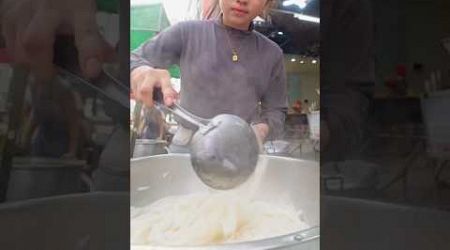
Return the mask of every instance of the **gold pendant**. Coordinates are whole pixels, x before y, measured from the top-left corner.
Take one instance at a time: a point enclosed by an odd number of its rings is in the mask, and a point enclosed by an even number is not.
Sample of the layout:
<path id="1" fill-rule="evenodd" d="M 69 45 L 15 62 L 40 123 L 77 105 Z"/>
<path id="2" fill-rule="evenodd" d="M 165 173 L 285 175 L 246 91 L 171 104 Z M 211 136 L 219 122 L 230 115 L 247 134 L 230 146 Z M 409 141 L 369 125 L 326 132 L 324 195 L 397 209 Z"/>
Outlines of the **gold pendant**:
<path id="1" fill-rule="evenodd" d="M 237 54 L 236 51 L 231 52 L 233 53 L 232 57 L 232 61 L 235 62 L 237 62 L 239 59 Z"/>

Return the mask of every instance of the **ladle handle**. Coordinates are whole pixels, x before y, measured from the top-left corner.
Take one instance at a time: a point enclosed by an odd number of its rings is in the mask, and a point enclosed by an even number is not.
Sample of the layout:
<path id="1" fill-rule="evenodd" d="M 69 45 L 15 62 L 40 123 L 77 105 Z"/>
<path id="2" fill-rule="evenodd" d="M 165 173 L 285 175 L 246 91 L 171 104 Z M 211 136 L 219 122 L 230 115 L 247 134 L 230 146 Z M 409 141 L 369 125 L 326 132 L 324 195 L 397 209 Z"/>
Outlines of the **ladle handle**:
<path id="1" fill-rule="evenodd" d="M 176 103 L 175 103 L 170 107 L 164 105 L 164 99 L 163 94 L 160 88 L 154 88 L 153 93 L 153 99 L 156 105 L 164 111 L 169 112 L 188 123 L 189 123 L 199 128 L 200 128 L 208 124 L 209 120 L 205 119 L 199 117 L 194 115 L 180 106 Z"/>

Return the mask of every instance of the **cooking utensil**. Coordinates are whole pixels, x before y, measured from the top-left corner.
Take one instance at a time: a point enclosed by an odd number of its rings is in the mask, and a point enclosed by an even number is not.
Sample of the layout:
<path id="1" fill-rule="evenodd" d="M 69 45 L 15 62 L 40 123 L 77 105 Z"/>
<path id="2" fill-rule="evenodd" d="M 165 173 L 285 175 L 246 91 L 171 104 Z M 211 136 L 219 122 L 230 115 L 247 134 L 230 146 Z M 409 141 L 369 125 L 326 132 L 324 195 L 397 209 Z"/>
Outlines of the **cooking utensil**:
<path id="1" fill-rule="evenodd" d="M 276 156 L 293 157 L 293 153 L 298 149 L 300 148 L 301 150 L 301 146 L 300 142 L 295 143 L 282 140 L 274 140 L 272 141 L 268 141 L 264 144 L 265 152 L 266 154 Z"/>
<path id="2" fill-rule="evenodd" d="M 54 45 L 54 64 L 57 66 L 58 74 L 65 79 L 76 89 L 89 95 L 95 94 L 104 101 L 104 106 L 107 112 L 107 114 L 117 121 L 129 123 L 129 112 L 130 108 L 129 97 L 130 89 L 125 85 L 105 70 L 102 70 L 100 74 L 94 79 L 86 79 L 80 75 L 82 75 L 79 65 L 77 48 L 74 44 L 74 39 L 70 36 L 58 36 Z"/>
<path id="3" fill-rule="evenodd" d="M 289 204 L 302 211 L 307 223 L 312 227 L 305 231 L 299 231 L 283 236 L 248 242 L 198 247 L 180 247 L 180 250 L 192 249 L 199 250 L 214 249 L 218 250 L 239 249 L 295 249 L 299 250 L 308 249 L 319 249 L 320 201 L 320 180 L 319 176 L 320 170 L 318 162 L 290 158 L 260 155 L 259 161 L 266 164 L 266 169 L 259 180 L 260 185 L 255 185 L 253 199 L 278 204 Z M 185 195 L 197 193 L 206 193 L 210 192 L 209 188 L 203 184 L 191 166 L 188 154 L 165 154 L 131 160 L 130 165 L 130 206 L 135 207 L 143 207 L 165 197 L 177 195 Z M 160 249 L 174 249 L 169 247 L 157 246 L 151 246 Z M 132 245 L 130 249 L 136 249 Z"/>
<path id="4" fill-rule="evenodd" d="M 11 201 L 16 200 L 21 200 L 41 197 L 65 194 L 79 192 L 83 190 L 83 183 L 80 177 L 82 170 L 86 163 L 84 161 L 76 160 L 66 160 L 49 158 L 27 157 L 18 157 L 13 159 L 13 161 L 7 193 L 7 200 Z"/>
<path id="5" fill-rule="evenodd" d="M 259 148 L 256 136 L 252 129 L 247 122 L 237 116 L 228 114 L 221 114 L 210 119 L 204 119 L 196 116 L 184 109 L 176 103 L 170 107 L 163 105 L 163 96 L 160 89 L 155 89 L 153 98 L 159 107 L 163 110 L 171 113 L 188 123 L 198 128 L 194 134 L 190 144 L 190 152 L 192 165 L 199 178 L 207 185 L 216 189 L 231 189 L 243 183 L 251 176 L 255 169 L 258 159 Z"/>
<path id="6" fill-rule="evenodd" d="M 163 140 L 149 139 L 137 139 L 135 143 L 135 147 L 133 153 L 133 158 L 143 157 L 148 156 L 162 154 L 167 154 L 168 150 L 167 149 L 167 141 Z"/>

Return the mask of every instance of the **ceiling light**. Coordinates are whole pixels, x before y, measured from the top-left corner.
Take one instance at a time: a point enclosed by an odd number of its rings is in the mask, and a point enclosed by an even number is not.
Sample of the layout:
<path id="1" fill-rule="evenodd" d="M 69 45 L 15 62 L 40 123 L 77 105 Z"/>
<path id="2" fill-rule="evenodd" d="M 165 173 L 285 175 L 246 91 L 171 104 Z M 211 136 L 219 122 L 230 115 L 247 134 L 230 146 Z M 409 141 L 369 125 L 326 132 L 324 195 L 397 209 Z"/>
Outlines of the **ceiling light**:
<path id="1" fill-rule="evenodd" d="M 283 6 L 284 6 L 287 7 L 285 6 L 295 5 L 302 9 L 304 9 L 309 1 L 310 0 L 287 0 L 283 2 Z"/>
<path id="2" fill-rule="evenodd" d="M 315 60 L 312 60 L 312 63 L 315 64 L 317 63 L 317 60 L 313 59 Z"/>
<path id="3" fill-rule="evenodd" d="M 296 13 L 295 12 L 294 17 L 300 20 L 311 22 L 318 23 L 320 23 L 320 18 L 315 17 L 301 14 Z"/>
<path id="4" fill-rule="evenodd" d="M 300 64 L 304 64 L 304 61 L 302 60 L 301 59 Z"/>
<path id="5" fill-rule="evenodd" d="M 279 35 L 283 35 L 284 33 L 280 31 L 281 32 L 276 33 Z"/>
<path id="6" fill-rule="evenodd" d="M 291 62 L 295 62 L 296 60 L 296 58 L 292 58 L 291 61 Z"/>

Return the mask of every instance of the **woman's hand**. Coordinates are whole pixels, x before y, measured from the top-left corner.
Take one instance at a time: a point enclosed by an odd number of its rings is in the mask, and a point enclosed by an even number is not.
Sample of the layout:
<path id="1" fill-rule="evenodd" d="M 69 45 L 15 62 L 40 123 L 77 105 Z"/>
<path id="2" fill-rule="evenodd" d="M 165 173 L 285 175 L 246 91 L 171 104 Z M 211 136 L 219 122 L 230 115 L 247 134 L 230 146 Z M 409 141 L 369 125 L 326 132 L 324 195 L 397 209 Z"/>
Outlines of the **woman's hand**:
<path id="1" fill-rule="evenodd" d="M 114 51 L 111 46 L 104 41 L 97 27 L 95 0 L 82 0 L 78 1 L 68 0 L 0 0 L 0 34 L 4 39 L 8 53 L 13 57 L 15 63 L 22 65 L 30 69 L 37 79 L 46 81 L 52 78 L 55 73 L 53 62 L 53 44 L 57 35 L 72 35 L 75 40 L 75 44 L 78 50 L 78 57 L 82 71 L 86 77 L 95 77 L 100 73 L 102 63 L 109 60 L 113 57 Z"/>
<path id="2" fill-rule="evenodd" d="M 178 97 L 178 93 L 172 88 L 170 81 L 170 75 L 167 70 L 159 69 L 155 69 L 151 67 L 147 66 L 140 66 L 133 70 L 131 73 L 132 98 L 142 102 L 148 107 L 153 107 L 153 92 L 155 87 L 160 87 L 164 97 L 164 104 L 168 106 L 172 105 Z"/>
<path id="3" fill-rule="evenodd" d="M 269 132 L 269 126 L 265 123 L 260 123 L 252 125 L 252 128 L 256 135 L 258 142 L 259 148 L 260 146 L 260 151 L 263 151 L 263 145 L 267 136 Z"/>

